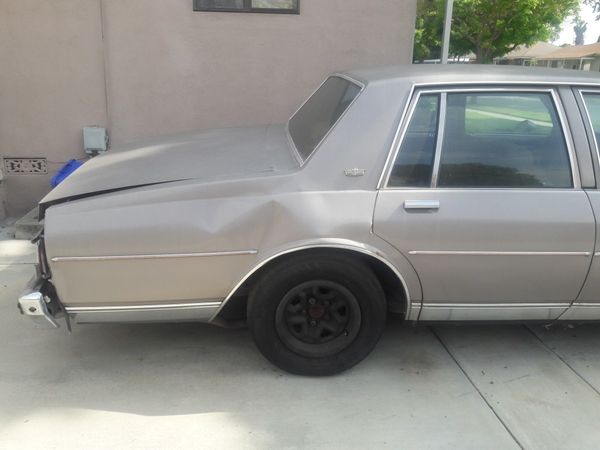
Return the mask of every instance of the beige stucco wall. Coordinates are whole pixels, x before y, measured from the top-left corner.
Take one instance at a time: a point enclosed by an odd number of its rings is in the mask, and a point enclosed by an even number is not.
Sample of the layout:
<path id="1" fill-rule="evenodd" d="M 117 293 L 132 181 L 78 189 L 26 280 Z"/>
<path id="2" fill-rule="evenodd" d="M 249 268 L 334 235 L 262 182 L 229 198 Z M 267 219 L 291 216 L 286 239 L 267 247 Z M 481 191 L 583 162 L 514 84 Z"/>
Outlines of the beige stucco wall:
<path id="1" fill-rule="evenodd" d="M 51 161 L 61 162 L 73 157 L 82 157 L 82 126 L 89 124 L 106 125 L 106 116 L 99 0 L 0 0 L 0 157 L 46 157 Z M 6 175 L 2 184 L 8 203 L 8 213 L 16 215 L 33 206 L 48 189 L 49 176 L 37 175 Z M 55 172 L 61 164 L 49 163 L 49 172 Z"/>
<path id="2" fill-rule="evenodd" d="M 415 14 L 415 0 L 301 0 L 301 15 L 287 15 L 193 12 L 191 0 L 0 0 L 0 93 L 0 156 L 45 156 L 54 162 L 82 156 L 81 127 L 88 125 L 108 126 L 113 145 L 141 137 L 198 129 L 284 121 L 329 72 L 341 69 L 410 61 Z M 48 176 L 7 176 L 6 186 L 9 214 L 18 214 L 34 204 L 47 190 Z M 55 171 L 58 166 L 50 164 L 50 171 Z"/>

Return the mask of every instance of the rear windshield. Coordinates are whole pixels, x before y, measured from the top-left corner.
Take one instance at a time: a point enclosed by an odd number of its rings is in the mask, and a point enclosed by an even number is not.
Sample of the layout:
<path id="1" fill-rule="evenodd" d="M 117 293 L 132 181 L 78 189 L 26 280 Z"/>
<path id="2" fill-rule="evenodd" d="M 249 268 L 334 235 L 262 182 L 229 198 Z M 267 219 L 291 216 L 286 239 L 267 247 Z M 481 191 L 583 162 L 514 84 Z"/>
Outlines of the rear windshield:
<path id="1" fill-rule="evenodd" d="M 330 77 L 325 82 L 289 121 L 289 133 L 303 161 L 306 161 L 327 134 L 361 91 L 361 87 L 343 78 L 337 77 Z"/>

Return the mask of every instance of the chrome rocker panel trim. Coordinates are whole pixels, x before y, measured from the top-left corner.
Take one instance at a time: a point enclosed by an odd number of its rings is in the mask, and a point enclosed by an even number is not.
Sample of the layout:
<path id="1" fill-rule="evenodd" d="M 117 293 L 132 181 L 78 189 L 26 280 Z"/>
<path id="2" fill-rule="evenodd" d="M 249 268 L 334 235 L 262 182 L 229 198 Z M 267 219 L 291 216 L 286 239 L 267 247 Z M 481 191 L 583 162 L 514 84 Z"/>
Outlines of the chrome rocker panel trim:
<path id="1" fill-rule="evenodd" d="M 88 323 L 136 323 L 159 322 L 208 322 L 215 312 L 221 305 L 222 301 L 205 301 L 207 302 L 163 304 L 120 306 L 78 307 L 65 307 L 66 311 L 75 323 L 85 324 Z"/>
<path id="2" fill-rule="evenodd" d="M 558 320 L 565 321 L 596 321 L 600 320 L 600 303 L 591 303 L 575 302 Z"/>
<path id="3" fill-rule="evenodd" d="M 520 321 L 533 320 L 554 320 L 560 317 L 570 307 L 570 303 L 495 303 L 484 304 L 476 303 L 449 304 L 445 303 L 433 304 L 424 304 L 419 317 L 419 321 L 443 322 L 450 321 L 491 321 L 514 320 Z"/>

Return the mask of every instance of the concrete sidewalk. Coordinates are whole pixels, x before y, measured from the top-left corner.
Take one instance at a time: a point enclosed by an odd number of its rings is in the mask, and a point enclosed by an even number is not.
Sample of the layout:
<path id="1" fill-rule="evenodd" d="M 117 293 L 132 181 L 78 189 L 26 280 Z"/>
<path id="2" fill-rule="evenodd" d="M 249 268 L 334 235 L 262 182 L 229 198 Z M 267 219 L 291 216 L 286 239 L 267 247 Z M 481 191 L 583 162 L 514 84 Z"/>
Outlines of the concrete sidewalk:
<path id="1" fill-rule="evenodd" d="M 14 300 L 32 272 L 35 250 L 26 241 L 0 241 L 0 448 L 234 448 L 460 448 L 485 449 L 524 448 L 589 449 L 600 447 L 600 326 L 545 330 L 537 327 L 513 326 L 412 328 L 391 320 L 384 336 L 374 353 L 356 368 L 340 376 L 322 379 L 294 377 L 271 367 L 255 349 L 246 330 L 228 330 L 198 325 L 78 326 L 69 337 L 65 330 L 40 330 L 18 314 Z"/>

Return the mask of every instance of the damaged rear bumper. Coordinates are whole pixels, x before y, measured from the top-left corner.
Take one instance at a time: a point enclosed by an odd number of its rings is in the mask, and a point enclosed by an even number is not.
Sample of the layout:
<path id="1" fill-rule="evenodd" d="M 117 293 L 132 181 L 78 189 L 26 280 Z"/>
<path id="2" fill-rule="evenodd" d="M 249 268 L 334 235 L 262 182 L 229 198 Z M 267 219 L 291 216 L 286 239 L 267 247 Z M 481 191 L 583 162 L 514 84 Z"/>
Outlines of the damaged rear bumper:
<path id="1" fill-rule="evenodd" d="M 39 265 L 36 265 L 36 273 L 29 282 L 18 300 L 18 306 L 21 314 L 26 315 L 39 325 L 49 328 L 58 328 L 60 327 L 56 319 L 57 313 L 61 308 L 56 308 L 58 300 L 50 295 L 48 287 L 48 282 L 42 277 Z"/>

